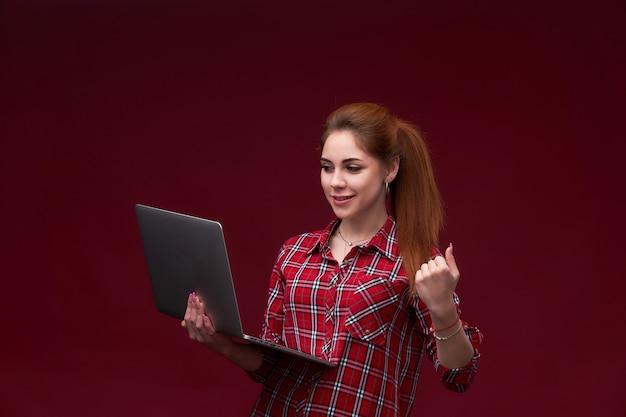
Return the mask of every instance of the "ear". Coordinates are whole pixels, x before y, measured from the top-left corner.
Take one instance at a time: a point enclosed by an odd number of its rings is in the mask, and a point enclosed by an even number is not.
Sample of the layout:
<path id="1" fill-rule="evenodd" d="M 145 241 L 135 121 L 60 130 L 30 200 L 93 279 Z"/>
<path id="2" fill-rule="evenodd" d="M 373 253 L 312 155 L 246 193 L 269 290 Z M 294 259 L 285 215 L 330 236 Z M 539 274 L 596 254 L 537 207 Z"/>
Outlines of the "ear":
<path id="1" fill-rule="evenodd" d="M 386 167 L 385 176 L 385 182 L 387 183 L 391 183 L 395 178 L 397 174 L 399 169 L 399 165 L 400 161 L 399 157 L 395 157 Z"/>

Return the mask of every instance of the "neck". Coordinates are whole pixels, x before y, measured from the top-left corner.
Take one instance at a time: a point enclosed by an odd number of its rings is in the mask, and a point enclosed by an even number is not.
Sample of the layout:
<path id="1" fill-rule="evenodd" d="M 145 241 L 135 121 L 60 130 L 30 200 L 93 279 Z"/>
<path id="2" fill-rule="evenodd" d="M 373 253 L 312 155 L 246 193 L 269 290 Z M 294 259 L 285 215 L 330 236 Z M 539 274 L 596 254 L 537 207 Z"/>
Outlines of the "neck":
<path id="1" fill-rule="evenodd" d="M 380 229 L 385 223 L 388 217 L 385 210 L 384 216 L 380 215 L 373 219 L 367 219 L 367 221 L 356 221 L 353 219 L 342 219 L 337 229 L 340 233 L 342 238 L 347 241 L 355 243 L 359 243 L 365 240 L 371 239 Z"/>

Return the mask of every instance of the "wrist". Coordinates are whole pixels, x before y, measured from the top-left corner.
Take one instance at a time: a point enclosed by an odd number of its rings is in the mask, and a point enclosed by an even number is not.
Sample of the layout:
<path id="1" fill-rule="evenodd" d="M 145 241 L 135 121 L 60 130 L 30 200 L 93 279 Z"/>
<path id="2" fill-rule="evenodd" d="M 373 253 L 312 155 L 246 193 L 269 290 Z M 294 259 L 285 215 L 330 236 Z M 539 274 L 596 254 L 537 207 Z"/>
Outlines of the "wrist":
<path id="1" fill-rule="evenodd" d="M 235 354 L 235 350 L 236 348 L 235 343 L 230 337 L 224 340 L 220 344 L 213 346 L 213 350 L 220 355 L 228 359 L 232 358 Z"/>
<path id="2" fill-rule="evenodd" d="M 457 311 L 456 304 L 452 303 L 446 306 L 442 306 L 438 308 L 429 308 L 429 311 L 432 324 L 432 327 L 436 329 L 442 329 L 447 327 L 455 323 L 459 316 Z"/>
<path id="3" fill-rule="evenodd" d="M 454 337 L 459 334 L 463 327 L 463 324 L 460 318 L 457 317 L 454 323 L 448 327 L 444 329 L 439 329 L 437 330 L 431 327 L 430 332 L 433 337 L 438 341 L 444 342 Z"/>
<path id="4" fill-rule="evenodd" d="M 441 316 L 431 317 L 432 326 L 429 328 L 429 332 L 437 341 L 445 341 L 450 339 L 457 335 L 461 330 L 463 326 L 463 323 L 456 309 L 453 310 L 455 311 L 447 312 Z"/>

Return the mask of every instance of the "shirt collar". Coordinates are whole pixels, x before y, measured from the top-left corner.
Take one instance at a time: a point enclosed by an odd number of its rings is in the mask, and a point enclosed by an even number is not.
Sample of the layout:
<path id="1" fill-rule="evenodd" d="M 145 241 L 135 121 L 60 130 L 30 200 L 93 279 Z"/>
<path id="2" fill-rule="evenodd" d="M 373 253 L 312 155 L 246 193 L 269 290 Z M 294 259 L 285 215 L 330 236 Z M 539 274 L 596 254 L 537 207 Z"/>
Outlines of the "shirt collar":
<path id="1" fill-rule="evenodd" d="M 361 245 L 365 248 L 371 248 L 378 251 L 384 256 L 393 261 L 399 256 L 397 246 L 396 230 L 397 226 L 394 218 L 390 215 L 389 215 L 384 225 L 368 243 Z M 329 243 L 330 236 L 335 228 L 340 222 L 339 218 L 334 218 L 325 229 L 320 232 L 318 240 L 307 253 L 310 254 L 316 251 L 319 251 Z"/>

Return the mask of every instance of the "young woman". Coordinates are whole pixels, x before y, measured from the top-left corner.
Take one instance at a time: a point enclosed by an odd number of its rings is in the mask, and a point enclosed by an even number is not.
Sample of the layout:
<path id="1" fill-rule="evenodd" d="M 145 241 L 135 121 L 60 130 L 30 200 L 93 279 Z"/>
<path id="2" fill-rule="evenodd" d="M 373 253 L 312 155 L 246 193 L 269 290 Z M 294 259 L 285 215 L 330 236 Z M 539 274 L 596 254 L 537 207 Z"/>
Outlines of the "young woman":
<path id="1" fill-rule="evenodd" d="M 252 378 L 264 385 L 251 416 L 409 416 L 412 407 L 422 360 L 425 355 L 431 360 L 445 387 L 463 393 L 476 373 L 477 348 L 482 336 L 478 330 L 462 321 L 455 289 L 460 275 L 450 245 L 442 255 L 436 248 L 442 217 L 441 204 L 426 146 L 416 127 L 394 117 L 383 107 L 365 102 L 342 106 L 329 116 L 321 140 L 321 185 L 336 217 L 325 229 L 296 236 L 286 241 L 280 251 L 271 277 L 268 303 L 261 337 L 333 361 L 337 367 L 327 367 L 258 347 L 234 342 L 230 337 L 215 332 L 200 299 L 194 294 L 190 295 L 185 319 L 182 323 L 192 339 L 223 355 L 248 372 Z"/>

